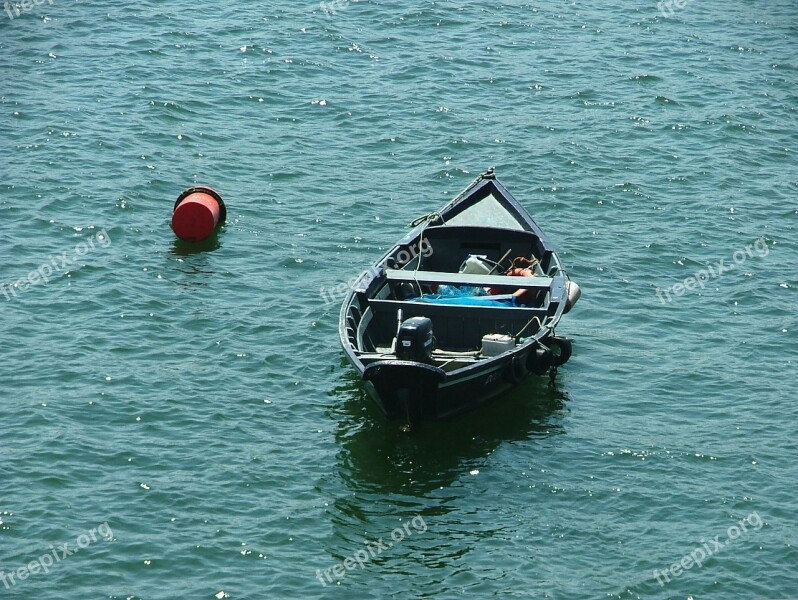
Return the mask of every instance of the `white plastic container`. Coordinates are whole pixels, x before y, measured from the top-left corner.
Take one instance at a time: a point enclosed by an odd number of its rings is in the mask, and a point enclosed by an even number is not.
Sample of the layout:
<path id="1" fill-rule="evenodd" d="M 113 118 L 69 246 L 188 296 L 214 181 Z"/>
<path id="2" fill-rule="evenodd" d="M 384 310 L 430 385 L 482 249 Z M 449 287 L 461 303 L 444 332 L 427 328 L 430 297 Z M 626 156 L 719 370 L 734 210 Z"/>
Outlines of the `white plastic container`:
<path id="1" fill-rule="evenodd" d="M 470 255 L 461 265 L 459 271 L 461 273 L 474 274 L 489 274 L 494 267 L 494 266 L 487 261 L 485 255 Z"/>
<path id="2" fill-rule="evenodd" d="M 482 337 L 482 355 L 486 357 L 491 357 L 496 356 L 516 347 L 515 339 L 511 336 L 502 334 L 488 334 Z"/>

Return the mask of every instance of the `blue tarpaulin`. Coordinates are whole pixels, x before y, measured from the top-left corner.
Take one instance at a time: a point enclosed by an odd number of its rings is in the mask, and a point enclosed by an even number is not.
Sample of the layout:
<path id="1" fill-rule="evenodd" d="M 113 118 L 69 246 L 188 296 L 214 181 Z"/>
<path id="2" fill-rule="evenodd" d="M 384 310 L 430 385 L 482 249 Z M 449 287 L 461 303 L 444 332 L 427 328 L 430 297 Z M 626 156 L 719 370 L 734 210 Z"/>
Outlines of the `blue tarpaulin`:
<path id="1" fill-rule="evenodd" d="M 512 307 L 517 306 L 515 297 L 495 296 L 496 297 L 486 296 L 442 296 L 438 294 L 430 294 L 422 297 L 414 298 L 407 300 L 414 302 L 438 304 L 478 306 Z"/>

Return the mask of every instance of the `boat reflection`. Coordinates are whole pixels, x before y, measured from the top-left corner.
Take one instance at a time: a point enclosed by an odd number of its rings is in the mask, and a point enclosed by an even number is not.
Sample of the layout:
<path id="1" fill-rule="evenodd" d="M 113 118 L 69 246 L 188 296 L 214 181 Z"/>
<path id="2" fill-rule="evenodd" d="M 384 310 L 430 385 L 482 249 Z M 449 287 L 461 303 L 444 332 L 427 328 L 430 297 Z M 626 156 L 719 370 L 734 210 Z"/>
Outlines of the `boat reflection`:
<path id="1" fill-rule="evenodd" d="M 338 422 L 336 438 L 340 448 L 338 455 L 339 475 L 354 492 L 423 495 L 434 489 L 447 486 L 466 474 L 503 443 L 564 434 L 567 395 L 561 390 L 562 382 L 558 382 L 557 387 L 549 387 L 547 378 L 531 377 L 512 391 L 477 410 L 450 421 L 425 422 L 420 429 L 412 433 L 405 433 L 397 423 L 387 421 L 367 395 L 356 373 L 348 370 L 332 393 L 342 401 L 336 405 L 333 416 Z"/>
<path id="2" fill-rule="evenodd" d="M 468 498 L 473 492 L 471 471 L 485 468 L 486 462 L 502 462 L 502 458 L 493 459 L 490 455 L 509 443 L 524 442 L 534 457 L 535 448 L 550 447 L 551 437 L 564 434 L 568 409 L 566 405 L 567 396 L 561 389 L 565 382 L 562 374 L 556 388 L 549 388 L 547 378 L 530 377 L 516 388 L 488 405 L 450 421 L 425 422 L 413 433 L 402 432 L 399 422 L 386 420 L 364 389 L 357 372 L 345 366 L 332 393 L 336 400 L 328 411 L 336 425 L 335 434 L 338 450 L 335 470 L 319 481 L 320 492 L 332 500 L 325 512 L 333 531 L 320 547 L 325 556 L 320 562 L 323 567 L 343 561 L 364 544 L 382 537 L 388 540 L 393 528 L 422 517 L 435 534 L 422 536 L 416 530 L 385 558 L 379 556 L 370 562 L 368 576 L 352 573 L 346 582 L 353 597 L 372 597 L 373 581 L 389 578 L 412 578 L 424 592 L 424 597 L 449 596 L 452 573 L 469 573 L 471 561 L 478 560 L 472 553 L 483 541 L 507 538 L 506 523 L 485 518 L 479 510 L 480 503 L 470 505 Z M 419 566 L 420 555 L 424 566 Z"/>

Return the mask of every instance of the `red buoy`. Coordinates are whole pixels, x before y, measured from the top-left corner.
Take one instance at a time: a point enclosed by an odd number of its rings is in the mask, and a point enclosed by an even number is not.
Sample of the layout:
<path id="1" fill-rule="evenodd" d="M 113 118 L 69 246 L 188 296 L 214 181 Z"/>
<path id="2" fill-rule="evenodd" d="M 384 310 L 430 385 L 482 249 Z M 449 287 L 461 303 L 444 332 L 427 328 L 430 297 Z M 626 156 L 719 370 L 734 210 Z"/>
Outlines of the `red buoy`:
<path id="1" fill-rule="evenodd" d="M 196 186 L 187 189 L 179 196 L 174 206 L 172 221 L 172 229 L 180 239 L 191 242 L 200 242 L 210 236 L 226 219 L 226 208 L 222 199 L 218 192 L 209 187 L 201 186 Z"/>

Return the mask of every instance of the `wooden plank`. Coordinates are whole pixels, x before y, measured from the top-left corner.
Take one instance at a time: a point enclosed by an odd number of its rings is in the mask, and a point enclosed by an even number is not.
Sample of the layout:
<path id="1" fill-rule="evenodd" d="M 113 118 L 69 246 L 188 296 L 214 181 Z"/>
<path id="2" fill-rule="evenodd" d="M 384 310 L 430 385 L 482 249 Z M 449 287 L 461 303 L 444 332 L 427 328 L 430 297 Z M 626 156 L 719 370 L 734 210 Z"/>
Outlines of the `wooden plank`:
<path id="1" fill-rule="evenodd" d="M 421 271 L 386 269 L 386 274 L 389 281 L 404 282 L 417 282 L 423 284 L 441 284 L 461 286 L 492 287 L 504 287 L 518 289 L 547 289 L 551 287 L 554 278 L 541 276 L 531 277 L 520 277 L 516 276 L 452 273 L 429 271 Z"/>

